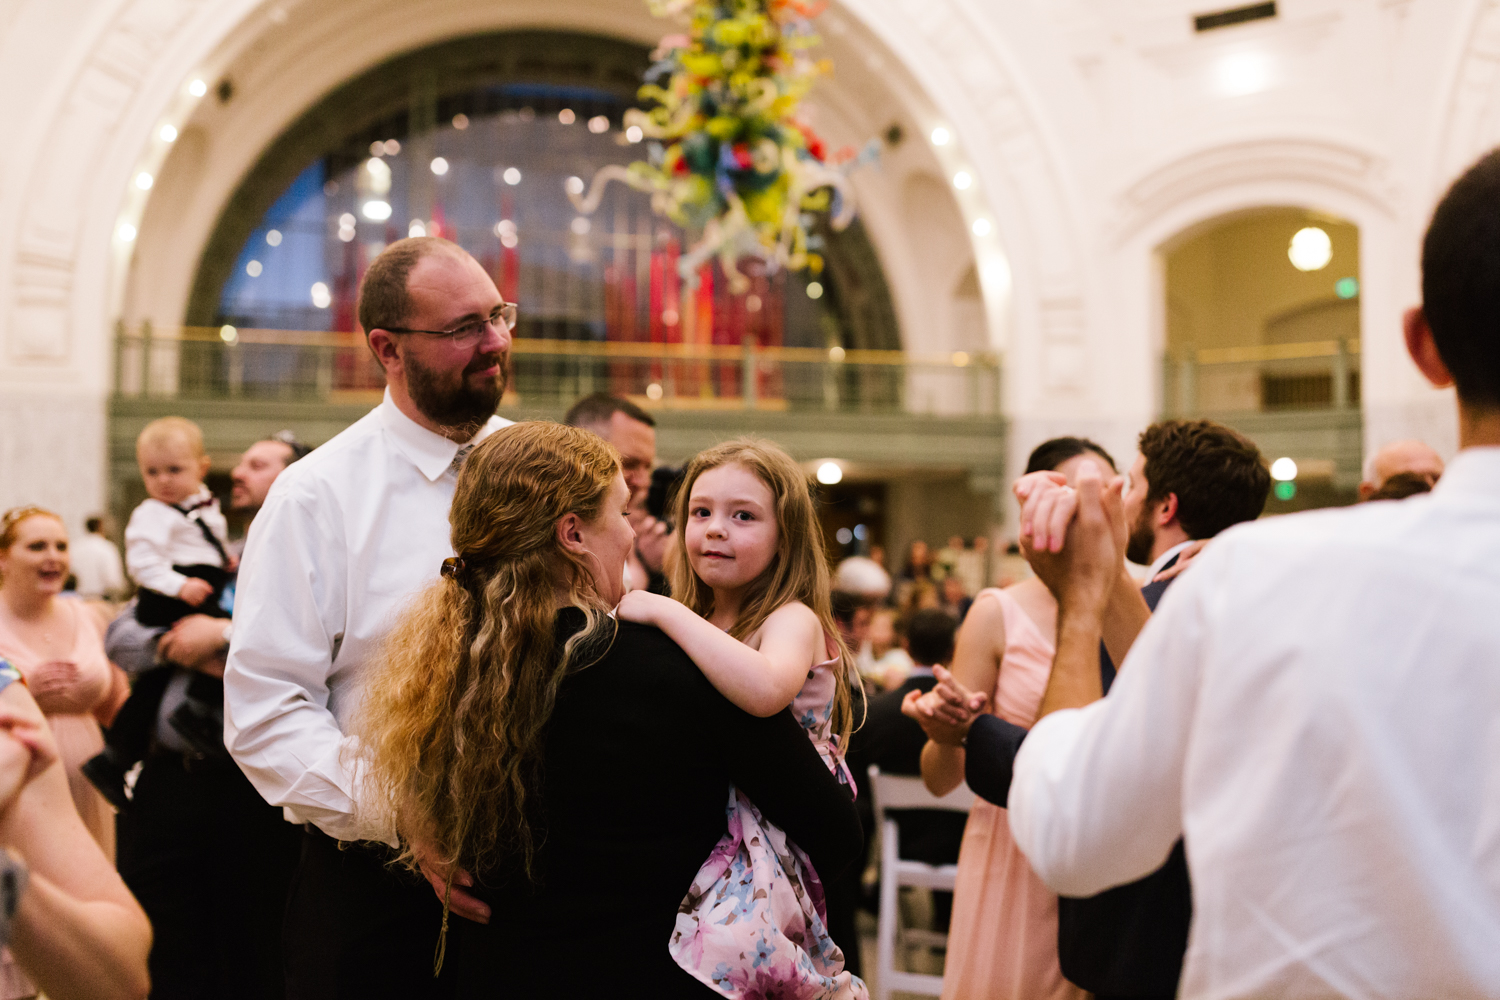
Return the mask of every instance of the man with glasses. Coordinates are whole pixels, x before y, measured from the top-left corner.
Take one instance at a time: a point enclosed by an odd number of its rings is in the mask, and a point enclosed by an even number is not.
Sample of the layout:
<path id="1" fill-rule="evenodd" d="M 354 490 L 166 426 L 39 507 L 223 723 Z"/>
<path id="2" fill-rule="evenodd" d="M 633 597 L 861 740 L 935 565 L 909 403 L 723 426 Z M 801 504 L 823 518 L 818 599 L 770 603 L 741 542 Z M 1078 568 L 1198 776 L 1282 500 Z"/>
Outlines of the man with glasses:
<path id="1" fill-rule="evenodd" d="M 473 446 L 509 422 L 494 415 L 505 386 L 515 305 L 505 303 L 485 270 L 464 249 L 440 238 L 398 240 L 372 262 L 361 288 L 357 315 L 388 382 L 381 405 L 278 478 L 250 531 L 238 586 L 232 643 L 225 675 L 225 744 L 258 791 L 306 830 L 284 924 L 288 998 L 391 997 L 435 998 L 451 995 L 451 977 L 434 978 L 432 965 L 443 911 L 428 882 L 389 865 L 397 839 L 389 817 L 361 808 L 357 778 L 348 759 L 344 723 L 358 701 L 363 674 L 400 607 L 437 577 L 442 560 L 452 555 L 447 518 L 459 467 Z M 454 885 L 453 913 L 485 920 L 485 908 Z"/>

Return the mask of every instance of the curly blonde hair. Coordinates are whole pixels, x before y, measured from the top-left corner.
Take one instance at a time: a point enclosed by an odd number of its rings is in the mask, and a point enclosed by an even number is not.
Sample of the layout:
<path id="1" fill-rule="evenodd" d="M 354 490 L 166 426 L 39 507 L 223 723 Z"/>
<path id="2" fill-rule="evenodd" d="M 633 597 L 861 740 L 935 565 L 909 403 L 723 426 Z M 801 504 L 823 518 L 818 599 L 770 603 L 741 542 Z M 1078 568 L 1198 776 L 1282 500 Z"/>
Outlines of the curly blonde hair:
<path id="1" fill-rule="evenodd" d="M 742 642 L 754 634 L 774 611 L 793 601 L 800 601 L 816 614 L 826 635 L 836 642 L 839 660 L 832 727 L 845 743 L 853 727 L 852 686 L 860 683 L 852 659 L 831 612 L 831 580 L 822 534 L 806 473 L 780 446 L 755 437 L 742 437 L 702 451 L 688 463 L 672 502 L 676 531 L 676 557 L 668 562 L 673 597 L 707 619 L 713 612 L 713 592 L 693 570 L 687 557 L 686 526 L 689 520 L 691 491 L 697 478 L 711 469 L 736 463 L 760 478 L 773 495 L 778 548 L 764 572 L 750 585 L 729 634 Z"/>
<path id="2" fill-rule="evenodd" d="M 371 671 L 363 703 L 353 726 L 373 805 L 390 811 L 403 840 L 402 860 L 412 865 L 414 841 L 436 851 L 443 863 L 482 873 L 518 863 L 529 877 L 545 830 L 540 800 L 545 729 L 563 679 L 601 657 L 614 637 L 614 622 L 596 591 L 590 565 L 558 544 L 556 522 L 571 512 L 589 523 L 600 517 L 621 465 L 614 449 L 592 432 L 551 423 L 529 422 L 498 430 L 477 447 L 462 466 L 450 514 L 451 538 L 457 558 L 448 575 L 428 588 L 401 614 Z M 556 621 L 561 604 L 581 610 L 586 625 L 556 654 Z"/>

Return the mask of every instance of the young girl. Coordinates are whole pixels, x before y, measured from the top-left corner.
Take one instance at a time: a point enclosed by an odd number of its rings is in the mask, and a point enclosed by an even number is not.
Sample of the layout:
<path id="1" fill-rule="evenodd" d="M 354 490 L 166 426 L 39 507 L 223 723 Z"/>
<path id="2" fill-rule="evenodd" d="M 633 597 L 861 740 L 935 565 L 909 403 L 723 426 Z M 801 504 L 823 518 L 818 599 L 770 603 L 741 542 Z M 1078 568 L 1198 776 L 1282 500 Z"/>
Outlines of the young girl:
<path id="1" fill-rule="evenodd" d="M 682 647 L 723 695 L 753 715 L 771 716 L 790 706 L 828 765 L 854 791 L 839 745 L 851 729 L 850 684 L 856 682 L 851 656 L 838 637 L 830 609 L 830 585 L 821 536 L 805 474 L 783 450 L 768 442 L 744 438 L 704 451 L 688 465 L 676 497 L 675 514 L 681 558 L 673 568 L 672 600 L 638 590 L 627 594 L 617 613 L 623 619 L 658 626 Z M 843 969 L 844 955 L 828 935 L 821 882 L 801 851 L 741 793 L 729 789 L 728 831 L 700 870 L 682 904 L 669 948 L 679 966 L 728 996 L 769 995 L 791 998 L 865 998 L 865 984 Z"/>

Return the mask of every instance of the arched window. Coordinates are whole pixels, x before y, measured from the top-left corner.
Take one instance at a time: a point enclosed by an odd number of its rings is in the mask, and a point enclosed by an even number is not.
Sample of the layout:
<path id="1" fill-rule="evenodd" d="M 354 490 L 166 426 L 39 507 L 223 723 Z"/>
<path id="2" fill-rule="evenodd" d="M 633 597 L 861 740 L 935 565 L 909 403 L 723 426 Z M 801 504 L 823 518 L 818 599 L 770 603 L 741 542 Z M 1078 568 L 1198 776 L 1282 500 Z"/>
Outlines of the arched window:
<path id="1" fill-rule="evenodd" d="M 579 215 L 567 195 L 588 186 L 599 167 L 643 158 L 649 146 L 621 122 L 650 62 L 643 47 L 611 39 L 546 32 L 465 37 L 401 56 L 339 87 L 293 125 L 266 153 L 226 208 L 204 255 L 189 306 L 188 325 L 321 331 L 354 331 L 357 286 L 370 260 L 392 241 L 410 235 L 441 235 L 461 244 L 489 269 L 504 297 L 521 305 L 517 336 L 551 340 L 773 347 L 900 349 L 889 291 L 870 243 L 858 223 L 839 235 L 817 226 L 813 237 L 829 262 L 822 275 L 792 274 L 749 261 L 750 289 L 733 295 L 716 266 L 702 268 L 694 284 L 680 280 L 676 265 L 685 243 L 681 230 L 651 213 L 649 196 L 613 183 L 593 215 Z"/>

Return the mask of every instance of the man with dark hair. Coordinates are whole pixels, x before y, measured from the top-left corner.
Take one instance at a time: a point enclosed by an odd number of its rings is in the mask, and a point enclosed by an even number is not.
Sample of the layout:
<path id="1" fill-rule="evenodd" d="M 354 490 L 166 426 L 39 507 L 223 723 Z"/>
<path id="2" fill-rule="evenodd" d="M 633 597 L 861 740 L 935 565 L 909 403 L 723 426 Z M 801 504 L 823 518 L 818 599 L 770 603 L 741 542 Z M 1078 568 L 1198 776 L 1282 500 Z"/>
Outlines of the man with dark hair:
<path id="1" fill-rule="evenodd" d="M 88 517 L 85 523 L 86 533 L 74 540 L 70 548 L 70 569 L 76 580 L 76 590 L 81 597 L 96 599 L 120 599 L 126 591 L 126 582 L 120 553 L 113 541 L 109 539 L 103 529 L 104 522 L 101 516 Z"/>
<path id="2" fill-rule="evenodd" d="M 564 416 L 564 423 L 593 431 L 612 444 L 621 455 L 622 471 L 631 492 L 631 522 L 637 533 L 636 547 L 627 566 L 627 582 L 632 589 L 645 589 L 665 594 L 667 589 L 663 568 L 665 553 L 672 539 L 669 528 L 646 510 L 645 503 L 652 484 L 652 472 L 656 454 L 655 420 L 648 412 L 626 399 L 605 393 L 597 393 L 577 401 Z"/>
<path id="3" fill-rule="evenodd" d="M 439 238 L 397 240 L 372 262 L 361 287 L 358 314 L 372 352 L 385 370 L 387 389 L 381 405 L 278 477 L 250 532 L 238 584 L 232 645 L 225 675 L 225 738 L 233 757 L 265 799 L 304 827 L 301 861 L 286 909 L 287 997 L 444 997 L 451 991 L 451 976 L 432 976 L 443 906 L 428 882 L 391 865 L 396 837 L 391 817 L 361 806 L 361 790 L 343 727 L 359 700 L 363 676 L 399 608 L 438 577 L 442 560 L 453 555 L 447 518 L 460 466 L 472 448 L 508 422 L 494 415 L 505 385 L 515 306 L 505 302 L 485 269 L 462 248 Z M 455 874 L 450 907 L 455 915 L 485 921 L 488 908 L 462 889 L 466 876 Z M 423 854 L 423 873 L 441 888 L 449 872 Z"/>
<path id="4" fill-rule="evenodd" d="M 130 801 L 117 820 L 119 872 L 152 921 L 154 936 L 150 966 L 154 995 L 165 997 L 215 997 L 275 1000 L 283 996 L 282 930 L 287 893 L 300 851 L 302 832 L 262 799 L 223 747 L 222 692 L 209 704 L 188 700 L 189 671 L 221 678 L 232 628 L 223 618 L 199 614 L 184 616 L 160 639 L 126 611 L 109 628 L 107 648 L 113 659 L 134 672 L 168 662 L 183 668 L 172 677 L 148 725 L 150 750 L 141 766 Z M 231 511 L 254 518 L 275 479 L 309 449 L 285 432 L 250 445 L 232 471 Z M 229 542 L 228 548 L 238 556 L 244 542 Z"/>
<path id="5" fill-rule="evenodd" d="M 1457 385 L 1460 451 L 1430 495 L 1275 518 L 1229 532 L 1205 551 L 1138 637 L 1107 700 L 1088 704 L 1098 681 L 1096 651 L 1119 562 L 1120 497 L 1093 476 L 1079 478 L 1075 516 L 1058 553 L 1057 521 L 1034 504 L 1022 516 L 1060 601 L 1058 652 L 1039 719 L 1016 759 L 1008 814 L 1015 840 L 1041 878 L 1060 893 L 1083 895 L 1141 877 L 1185 839 L 1193 889 L 1193 926 L 1179 996 L 1373 997 L 1494 996 L 1500 972 L 1500 866 L 1495 862 L 1500 758 L 1493 739 L 1500 712 L 1500 619 L 1494 612 L 1500 586 L 1500 166 L 1500 150 L 1487 155 L 1453 185 L 1435 212 L 1423 246 L 1423 303 L 1403 317 L 1407 352 L 1431 385 Z"/>
<path id="6" fill-rule="evenodd" d="M 1139 435 L 1139 451 L 1130 470 L 1124 500 L 1129 532 L 1125 558 L 1140 565 L 1152 565 L 1147 581 L 1153 580 L 1171 558 L 1191 541 L 1212 538 L 1231 525 L 1257 518 L 1264 508 L 1271 482 L 1268 469 L 1256 445 L 1232 429 L 1209 420 L 1171 420 L 1154 423 Z"/>

